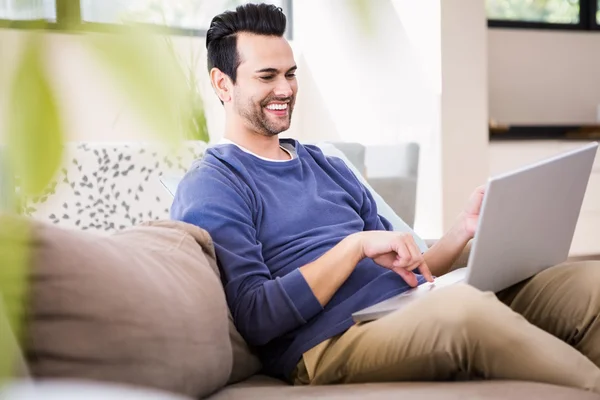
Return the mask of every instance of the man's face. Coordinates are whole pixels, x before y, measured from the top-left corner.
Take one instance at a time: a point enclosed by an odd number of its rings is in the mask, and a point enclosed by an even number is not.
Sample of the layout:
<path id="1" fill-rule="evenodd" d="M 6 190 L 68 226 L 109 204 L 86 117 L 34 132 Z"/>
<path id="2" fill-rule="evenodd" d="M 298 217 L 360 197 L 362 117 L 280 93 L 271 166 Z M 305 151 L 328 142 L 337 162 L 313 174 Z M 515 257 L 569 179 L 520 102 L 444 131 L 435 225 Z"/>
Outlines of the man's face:
<path id="1" fill-rule="evenodd" d="M 240 59 L 240 64 L 237 70 L 236 82 L 233 88 L 233 109 L 241 118 L 246 128 L 265 136 L 274 136 L 285 130 L 289 129 L 297 90 L 297 83 L 295 75 L 296 66 L 292 50 L 286 39 L 282 37 L 258 35 L 247 33 L 240 33 L 237 39 L 237 49 Z"/>

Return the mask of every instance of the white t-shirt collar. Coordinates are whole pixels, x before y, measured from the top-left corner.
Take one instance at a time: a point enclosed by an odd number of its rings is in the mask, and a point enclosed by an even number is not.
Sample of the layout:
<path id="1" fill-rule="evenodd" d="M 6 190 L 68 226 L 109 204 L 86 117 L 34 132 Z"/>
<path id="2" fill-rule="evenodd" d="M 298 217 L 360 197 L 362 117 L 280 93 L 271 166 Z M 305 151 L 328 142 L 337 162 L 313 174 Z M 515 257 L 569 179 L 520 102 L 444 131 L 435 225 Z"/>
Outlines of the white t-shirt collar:
<path id="1" fill-rule="evenodd" d="M 241 150 L 258 158 L 266 161 L 275 162 L 287 162 L 292 160 L 296 158 L 297 155 L 289 149 L 281 145 L 279 147 L 290 155 L 290 159 L 288 160 L 275 160 L 260 156 L 245 148 L 230 140 L 226 138 L 222 138 L 219 142 L 219 144 L 232 144 L 236 146 Z"/>

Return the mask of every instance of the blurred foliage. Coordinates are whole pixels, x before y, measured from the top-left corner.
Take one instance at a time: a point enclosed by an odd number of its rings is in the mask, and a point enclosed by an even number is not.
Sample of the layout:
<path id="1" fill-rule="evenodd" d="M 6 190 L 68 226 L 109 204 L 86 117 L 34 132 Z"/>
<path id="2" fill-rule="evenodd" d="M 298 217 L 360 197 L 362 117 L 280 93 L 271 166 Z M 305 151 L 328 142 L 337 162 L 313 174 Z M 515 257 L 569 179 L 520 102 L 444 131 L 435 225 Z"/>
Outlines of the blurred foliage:
<path id="1" fill-rule="evenodd" d="M 186 82 L 183 95 L 185 99 L 185 107 L 181 107 L 176 117 L 184 133 L 183 138 L 189 140 L 209 141 L 209 134 L 204 109 L 204 104 L 199 87 L 198 64 L 200 52 L 189 42 L 190 57 L 188 61 L 179 56 L 171 35 L 166 35 L 163 40 L 170 55 L 174 74 L 180 74 L 179 79 Z M 173 3 L 162 0 L 148 0 L 143 2 L 132 3 L 130 9 L 124 8 L 118 19 L 120 23 L 126 24 L 137 21 L 151 22 L 166 28 L 171 27 L 183 27 L 191 16 L 196 16 L 200 14 L 204 1 L 190 0 L 183 0 Z"/>
<path id="2" fill-rule="evenodd" d="M 189 102 L 187 86 L 176 60 L 170 54 L 159 36 L 145 32 L 142 27 L 125 34 L 113 35 L 88 34 L 83 41 L 97 58 L 107 72 L 112 75 L 124 94 L 129 98 L 130 104 L 139 111 L 158 138 L 173 143 L 190 136 L 186 130 L 188 126 L 181 124 L 182 120 L 189 119 L 192 113 L 192 106 Z"/>
<path id="3" fill-rule="evenodd" d="M 7 153 L 8 161 L 14 171 L 19 171 L 21 196 L 31 196 L 41 192 L 51 179 L 62 160 L 62 145 L 64 136 L 56 99 L 51 87 L 44 67 L 43 56 L 43 39 L 39 33 L 29 33 L 15 74 L 10 83 L 7 122 Z"/>
<path id="4" fill-rule="evenodd" d="M 199 71 L 199 58 L 201 54 L 197 47 L 189 43 L 189 60 L 183 60 L 179 57 L 171 36 L 165 36 L 165 42 L 173 60 L 177 61 L 176 65 L 179 66 L 179 71 L 183 76 L 186 83 L 187 104 L 190 106 L 189 113 L 183 113 L 181 122 L 187 134 L 185 138 L 189 140 L 198 140 L 208 142 L 209 138 L 208 128 L 204 110 L 204 105 L 200 90 L 200 86 L 199 73 L 205 73 L 205 71 Z M 199 1 L 187 0 L 190 13 L 197 14 L 203 2 Z M 155 11 L 160 13 L 162 24 L 165 26 L 169 25 L 163 8 L 158 5 L 154 6 Z"/>
<path id="5" fill-rule="evenodd" d="M 14 69 L 0 68 L 0 97 L 7 99 L 4 114 L 5 145 L 3 149 L 2 181 L 4 185 L 0 190 L 13 195 L 3 207 L 2 220 L 18 209 L 23 197 L 40 195 L 51 181 L 62 161 L 62 151 L 66 135 L 61 121 L 65 113 L 57 99 L 57 94 L 47 73 L 49 61 L 47 43 L 48 35 L 41 30 L 48 25 L 44 20 L 27 22 L 28 31 L 21 31 L 24 39 L 19 49 L 18 60 Z M 164 41 L 164 37 L 153 33 L 140 26 L 131 26 L 117 32 L 79 34 L 77 39 L 117 82 L 123 96 L 129 99 L 130 105 L 139 112 L 148 123 L 149 131 L 154 132 L 156 138 L 176 145 L 184 138 L 208 140 L 202 100 L 197 89 L 197 79 L 189 80 L 179 62 Z M 29 259 L 28 246 L 33 242 L 24 219 L 20 223 L 0 223 L 0 291 L 8 321 L 21 343 L 26 335 L 23 324 L 26 313 Z M 13 367 L 9 352 L 10 344 L 6 332 L 0 332 L 0 379 L 11 377 Z M 17 0 L 20 6 L 36 7 L 39 1 Z M 4 182 L 7 178 L 12 182 L 19 182 L 18 188 Z M 76 6 L 78 2 L 63 2 L 65 7 Z M 190 90 L 190 82 L 196 85 Z"/>
<path id="6" fill-rule="evenodd" d="M 204 103 L 200 91 L 199 73 L 205 73 L 204 70 L 200 72 L 198 68 L 200 52 L 190 44 L 189 49 L 189 61 L 181 60 L 178 56 L 172 38 L 168 35 L 165 39 L 166 44 L 173 59 L 178 61 L 179 71 L 186 83 L 186 96 L 189 109 L 185 112 L 181 114 L 181 122 L 186 133 L 185 139 L 192 140 L 209 141 L 209 134 L 204 109 Z"/>
<path id="7" fill-rule="evenodd" d="M 579 0 L 486 0 L 487 17 L 490 19 L 555 23 L 578 23 L 580 4 Z"/>
<path id="8" fill-rule="evenodd" d="M 374 30 L 375 23 L 371 6 L 371 2 L 368 0 L 348 0 L 351 9 L 355 13 L 358 18 L 361 25 L 364 33 L 367 35 L 373 34 Z"/>
<path id="9" fill-rule="evenodd" d="M 22 322 L 27 314 L 26 307 L 28 296 L 26 281 L 28 275 L 26 266 L 30 265 L 30 227 L 24 219 L 15 218 L 7 214 L 2 214 L 0 218 L 0 292 L 1 296 L 0 303 L 7 321 L 0 321 L 0 386 L 6 378 L 12 377 L 15 366 L 15 356 L 14 352 L 15 341 L 24 342 L 26 333 Z M 5 330 L 4 323 L 8 323 L 11 328 L 12 332 Z"/>

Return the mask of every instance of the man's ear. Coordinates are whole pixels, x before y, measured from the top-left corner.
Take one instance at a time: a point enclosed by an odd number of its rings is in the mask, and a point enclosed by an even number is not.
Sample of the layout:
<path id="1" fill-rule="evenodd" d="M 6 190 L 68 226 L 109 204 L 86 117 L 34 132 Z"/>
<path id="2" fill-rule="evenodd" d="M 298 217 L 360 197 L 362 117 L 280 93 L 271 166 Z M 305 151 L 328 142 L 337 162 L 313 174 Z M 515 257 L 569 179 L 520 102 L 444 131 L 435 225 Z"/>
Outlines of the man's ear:
<path id="1" fill-rule="evenodd" d="M 222 102 L 227 102 L 231 101 L 231 90 L 232 84 L 231 79 L 227 75 L 217 68 L 212 68 L 210 71 L 210 76 L 211 84 L 215 92 L 221 101 Z"/>

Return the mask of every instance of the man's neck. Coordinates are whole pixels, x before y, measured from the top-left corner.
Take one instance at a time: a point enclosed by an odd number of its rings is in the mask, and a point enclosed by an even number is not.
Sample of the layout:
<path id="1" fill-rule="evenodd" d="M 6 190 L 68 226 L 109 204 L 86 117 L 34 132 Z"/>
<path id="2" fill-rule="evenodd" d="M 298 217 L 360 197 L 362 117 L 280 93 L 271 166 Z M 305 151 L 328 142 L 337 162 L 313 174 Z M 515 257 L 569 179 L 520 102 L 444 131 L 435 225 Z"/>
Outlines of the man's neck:
<path id="1" fill-rule="evenodd" d="M 290 155 L 280 148 L 279 140 L 278 136 L 266 136 L 240 129 L 226 129 L 225 138 L 248 150 L 257 155 L 268 159 L 279 160 L 286 160 L 290 159 Z"/>

